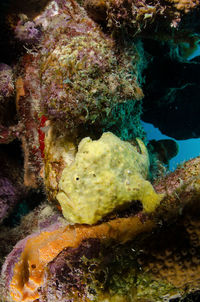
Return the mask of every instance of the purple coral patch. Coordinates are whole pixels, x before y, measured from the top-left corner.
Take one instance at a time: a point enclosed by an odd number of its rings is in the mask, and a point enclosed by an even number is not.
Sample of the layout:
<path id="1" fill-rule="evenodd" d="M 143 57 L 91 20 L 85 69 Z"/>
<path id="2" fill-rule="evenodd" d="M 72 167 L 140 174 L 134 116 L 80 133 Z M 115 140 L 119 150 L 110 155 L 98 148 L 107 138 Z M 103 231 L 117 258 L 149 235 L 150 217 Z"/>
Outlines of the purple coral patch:
<path id="1" fill-rule="evenodd" d="M 24 239 L 18 242 L 17 244 L 12 251 L 7 257 L 5 263 L 3 264 L 2 271 L 2 276 L 3 276 L 5 280 L 5 285 L 7 289 L 9 286 L 9 284 L 13 276 L 13 272 L 14 266 L 19 259 L 20 256 L 24 248 L 27 241 L 30 236 L 29 236 Z"/>
<path id="2" fill-rule="evenodd" d="M 0 63 L 0 100 L 7 97 L 10 97 L 14 92 L 13 76 L 11 67 L 3 63 Z"/>
<path id="3" fill-rule="evenodd" d="M 15 32 L 15 34 L 16 38 L 24 42 L 29 44 L 36 43 L 40 40 L 42 33 L 40 27 L 35 24 L 35 22 L 31 21 L 24 22 L 20 20 L 16 27 Z"/>
<path id="4" fill-rule="evenodd" d="M 2 222 L 4 218 L 8 215 L 8 213 L 14 206 L 17 202 L 18 198 L 18 194 L 17 190 L 9 179 L 5 177 L 1 177 L 0 175 L 0 210 L 1 208 L 0 215 L 0 222 Z"/>
<path id="5" fill-rule="evenodd" d="M 84 277 L 87 270 L 90 276 L 89 270 L 89 266 L 88 269 L 83 262 L 83 259 L 89 259 L 87 260 L 98 258 L 101 248 L 101 244 L 99 240 L 90 238 L 82 242 L 79 247 L 75 248 L 69 248 L 65 249 L 48 265 L 43 286 L 41 290 L 42 294 L 41 297 L 46 297 L 47 301 L 50 301 L 53 297 L 57 296 L 57 301 L 72 301 L 70 299 L 77 290 L 79 296 L 82 301 L 81 296 L 85 297 L 87 292 L 86 285 L 84 281 Z M 46 301 L 41 298 L 41 302 Z M 87 281 L 89 282 L 89 278 Z"/>

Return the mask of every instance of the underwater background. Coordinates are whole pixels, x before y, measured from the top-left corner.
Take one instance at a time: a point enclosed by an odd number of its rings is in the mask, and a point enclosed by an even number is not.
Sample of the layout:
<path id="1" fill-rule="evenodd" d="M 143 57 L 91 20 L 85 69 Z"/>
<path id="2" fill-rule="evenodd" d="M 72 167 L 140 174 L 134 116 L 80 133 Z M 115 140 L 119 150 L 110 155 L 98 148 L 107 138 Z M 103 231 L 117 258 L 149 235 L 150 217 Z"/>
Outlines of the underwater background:
<path id="1" fill-rule="evenodd" d="M 170 161 L 169 166 L 170 170 L 172 170 L 176 169 L 177 165 L 183 163 L 183 162 L 188 160 L 197 156 L 199 156 L 200 152 L 200 140 L 198 139 L 186 139 L 188 140 L 183 140 L 177 141 L 179 148 L 178 154 L 172 159 Z M 162 134 L 159 130 L 152 125 L 144 122 L 142 124 L 147 135 L 148 140 L 157 139 L 155 140 L 166 139 L 171 139 L 171 138 L 167 136 Z"/>

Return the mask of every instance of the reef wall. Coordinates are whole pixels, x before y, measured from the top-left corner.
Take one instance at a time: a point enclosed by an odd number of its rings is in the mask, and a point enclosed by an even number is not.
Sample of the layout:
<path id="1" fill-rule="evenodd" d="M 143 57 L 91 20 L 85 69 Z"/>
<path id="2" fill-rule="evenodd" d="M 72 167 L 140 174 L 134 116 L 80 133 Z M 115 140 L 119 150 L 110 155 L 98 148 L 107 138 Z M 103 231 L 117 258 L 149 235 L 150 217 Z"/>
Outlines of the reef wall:
<path id="1" fill-rule="evenodd" d="M 41 1 L 31 0 L 28 6 L 24 1 L 1 1 L 0 96 L 0 251 L 2 269 L 0 283 L 1 301 L 54 302 L 96 301 L 101 302 L 157 301 L 195 299 L 200 289 L 200 228 L 199 217 L 200 179 L 200 161 L 199 157 L 186 162 L 172 173 L 168 172 L 169 160 L 178 153 L 177 144 L 172 140 L 152 141 L 148 142 L 141 124 L 141 119 L 152 123 L 168 135 L 177 139 L 199 137 L 198 102 L 199 78 L 198 74 L 199 58 L 199 1 L 155 1 L 109 0 L 101 1 L 91 0 L 81 1 L 69 0 Z"/>

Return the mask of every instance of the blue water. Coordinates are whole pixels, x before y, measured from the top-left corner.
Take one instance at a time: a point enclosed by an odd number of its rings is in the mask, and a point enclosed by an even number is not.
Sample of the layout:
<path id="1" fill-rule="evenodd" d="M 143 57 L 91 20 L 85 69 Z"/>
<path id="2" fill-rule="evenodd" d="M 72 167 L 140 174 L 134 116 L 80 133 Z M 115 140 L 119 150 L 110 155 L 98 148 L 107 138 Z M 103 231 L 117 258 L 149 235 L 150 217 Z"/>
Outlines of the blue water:
<path id="1" fill-rule="evenodd" d="M 179 140 L 178 141 L 161 133 L 159 129 L 154 127 L 153 125 L 148 123 L 142 122 L 142 124 L 147 135 L 147 139 L 149 140 L 153 139 L 157 140 L 164 139 L 172 139 L 178 143 L 179 147 L 179 151 L 176 157 L 172 158 L 172 160 L 170 160 L 170 164 L 169 166 L 170 170 L 174 170 L 177 166 L 177 165 L 182 163 L 185 161 L 200 155 L 200 138 L 197 139 Z"/>

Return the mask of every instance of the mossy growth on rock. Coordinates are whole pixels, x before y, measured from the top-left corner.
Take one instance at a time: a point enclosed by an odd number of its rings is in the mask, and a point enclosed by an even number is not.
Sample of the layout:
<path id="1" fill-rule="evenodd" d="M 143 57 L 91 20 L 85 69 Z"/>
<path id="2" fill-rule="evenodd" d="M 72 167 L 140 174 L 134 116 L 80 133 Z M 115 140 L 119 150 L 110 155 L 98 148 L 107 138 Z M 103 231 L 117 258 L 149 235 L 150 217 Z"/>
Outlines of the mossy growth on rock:
<path id="1" fill-rule="evenodd" d="M 138 100 L 142 100 L 143 94 L 138 82 L 137 71 L 137 65 L 140 59 L 139 54 L 135 45 L 124 47 L 120 45 L 116 45 L 116 41 L 103 33 L 97 25 L 90 19 L 82 8 L 70 1 L 63 2 L 63 8 L 58 8 L 59 12 L 48 26 L 40 45 L 41 49 L 37 58 L 38 64 L 38 73 L 40 77 L 41 91 L 41 106 L 43 113 L 51 119 L 62 119 L 70 130 L 86 123 L 92 124 L 100 122 L 107 117 L 112 109 L 116 104 L 121 103 L 131 99 Z"/>
<path id="2" fill-rule="evenodd" d="M 157 280 L 151 275 L 142 271 L 138 262 L 137 257 L 139 252 L 137 242 L 130 242 L 122 246 L 113 241 L 112 244 L 108 241 L 103 246 L 99 240 L 90 238 L 81 243 L 79 247 L 74 249 L 70 248 L 63 250 L 48 266 L 47 280 L 50 280 L 43 290 L 43 294 L 49 298 L 52 292 L 55 296 L 59 294 L 62 297 L 61 302 L 65 299 L 76 301 L 83 300 L 101 302 L 120 302 L 143 301 L 165 301 L 165 297 L 169 298 L 180 291 L 170 283 L 163 280 Z M 79 298 L 76 297 L 78 292 Z M 54 286 L 55 282 L 58 286 Z M 61 264 L 63 265 L 61 270 Z"/>
<path id="3" fill-rule="evenodd" d="M 112 109 L 110 113 L 102 123 L 104 132 L 110 131 L 122 139 L 122 140 L 127 141 L 135 139 L 137 137 L 142 138 L 146 136 L 146 135 L 143 128 L 141 124 L 142 104 L 142 102 L 139 102 L 135 100 L 127 100 L 126 102 L 115 105 Z"/>

